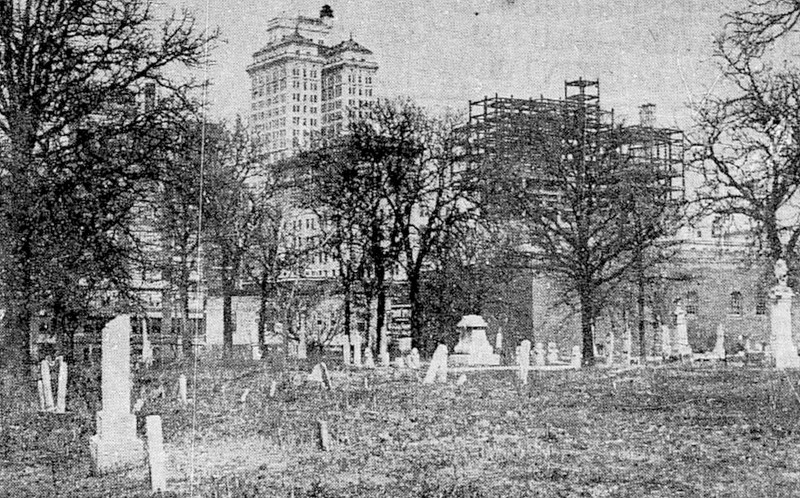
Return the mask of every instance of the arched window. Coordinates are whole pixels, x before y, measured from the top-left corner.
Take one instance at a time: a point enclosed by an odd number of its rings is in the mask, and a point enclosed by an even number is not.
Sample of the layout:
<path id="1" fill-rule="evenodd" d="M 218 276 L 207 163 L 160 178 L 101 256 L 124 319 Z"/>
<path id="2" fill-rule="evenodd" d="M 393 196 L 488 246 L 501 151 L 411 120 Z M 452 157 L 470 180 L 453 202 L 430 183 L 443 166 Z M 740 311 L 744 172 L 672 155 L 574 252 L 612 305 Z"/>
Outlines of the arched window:
<path id="1" fill-rule="evenodd" d="M 735 291 L 730 294 L 730 313 L 734 315 L 742 315 L 742 297 L 741 292 Z"/>
<path id="2" fill-rule="evenodd" d="M 689 291 L 686 296 L 686 313 L 690 315 L 695 315 L 698 313 L 699 303 L 699 299 L 697 291 Z"/>

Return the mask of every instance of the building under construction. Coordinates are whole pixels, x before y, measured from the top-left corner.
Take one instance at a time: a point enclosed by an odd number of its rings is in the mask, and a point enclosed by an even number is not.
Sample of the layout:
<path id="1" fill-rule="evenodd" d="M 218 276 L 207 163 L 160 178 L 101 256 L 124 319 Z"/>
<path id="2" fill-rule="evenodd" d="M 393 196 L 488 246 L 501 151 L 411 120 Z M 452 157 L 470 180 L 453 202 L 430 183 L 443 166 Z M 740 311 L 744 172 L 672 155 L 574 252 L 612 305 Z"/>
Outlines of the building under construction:
<path id="1" fill-rule="evenodd" d="M 684 191 L 683 137 L 681 130 L 655 127 L 653 104 L 640 105 L 640 123 L 634 126 L 615 122 L 614 112 L 603 110 L 600 105 L 599 81 L 579 79 L 565 82 L 564 99 L 532 98 L 526 99 L 496 96 L 470 102 L 469 115 L 469 136 L 470 152 L 473 158 L 515 166 L 516 177 L 527 183 L 540 192 L 556 193 L 557 189 L 543 172 L 542 161 L 565 161 L 589 164 L 611 157 L 608 148 L 613 146 L 615 159 L 653 168 L 668 185 L 673 196 L 682 196 Z"/>

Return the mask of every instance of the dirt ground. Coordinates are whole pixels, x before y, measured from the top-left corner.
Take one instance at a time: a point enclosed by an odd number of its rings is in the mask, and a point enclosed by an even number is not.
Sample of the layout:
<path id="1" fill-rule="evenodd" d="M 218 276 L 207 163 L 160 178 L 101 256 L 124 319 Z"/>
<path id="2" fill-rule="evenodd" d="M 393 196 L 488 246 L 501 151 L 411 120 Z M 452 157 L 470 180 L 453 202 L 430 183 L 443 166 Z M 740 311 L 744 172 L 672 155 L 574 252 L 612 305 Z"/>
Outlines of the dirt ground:
<path id="1" fill-rule="evenodd" d="M 144 438 L 144 415 L 161 414 L 168 460 L 168 496 L 357 496 L 490 497 L 513 496 L 730 496 L 753 497 L 797 496 L 800 490 L 800 419 L 799 374 L 728 365 L 667 365 L 616 371 L 601 368 L 564 372 L 532 372 L 528 386 L 520 386 L 513 372 L 469 372 L 464 386 L 457 386 L 452 373 L 447 384 L 421 385 L 422 371 L 354 370 L 331 365 L 333 390 L 305 380 L 312 363 L 293 364 L 267 360 L 260 362 L 202 362 L 197 368 L 170 366 L 137 372 L 133 398 L 145 400 L 137 419 Z M 89 374 L 73 381 L 67 415 L 36 413 L 31 392 L 22 397 L 4 381 L 4 407 L 0 421 L 0 496 L 150 496 L 146 466 L 106 477 L 92 477 L 88 446 L 98 402 L 97 384 Z M 180 405 L 175 382 L 182 372 L 189 378 L 189 394 L 196 402 Z M 318 421 L 326 421 L 333 441 L 329 452 L 318 448 Z M 272 380 L 279 382 L 275 398 L 268 397 Z M 244 404 L 240 399 L 245 389 L 251 389 Z"/>

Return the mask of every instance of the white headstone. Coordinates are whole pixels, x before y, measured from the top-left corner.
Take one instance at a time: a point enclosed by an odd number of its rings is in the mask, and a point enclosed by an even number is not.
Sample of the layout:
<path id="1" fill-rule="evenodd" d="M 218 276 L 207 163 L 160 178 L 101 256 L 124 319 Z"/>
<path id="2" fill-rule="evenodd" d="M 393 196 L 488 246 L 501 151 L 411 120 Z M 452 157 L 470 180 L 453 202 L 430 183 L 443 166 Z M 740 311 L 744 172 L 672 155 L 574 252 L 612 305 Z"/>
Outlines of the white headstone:
<path id="1" fill-rule="evenodd" d="M 691 357 L 693 353 L 688 341 L 688 329 L 686 313 L 679 301 L 676 305 L 675 311 L 674 313 L 676 318 L 675 335 L 672 346 L 672 355 L 680 357 L 680 358 Z"/>
<path id="2" fill-rule="evenodd" d="M 495 352 L 499 354 L 502 350 L 503 340 L 503 335 L 501 330 L 499 330 L 496 335 L 495 340 Z"/>
<path id="3" fill-rule="evenodd" d="M 534 365 L 538 367 L 541 366 L 545 366 L 546 360 L 545 352 L 543 343 L 538 342 L 535 344 L 534 355 Z"/>
<path id="4" fill-rule="evenodd" d="M 443 344 L 439 344 L 436 349 L 432 358 L 427 372 L 423 380 L 423 384 L 431 384 L 438 380 L 446 382 L 447 374 L 447 360 L 448 350 L 447 346 Z"/>
<path id="5" fill-rule="evenodd" d="M 419 369 L 421 365 L 420 357 L 419 352 L 417 348 L 412 348 L 412 349 L 408 357 L 408 364 L 409 368 L 414 369 Z"/>
<path id="6" fill-rule="evenodd" d="M 180 403 L 184 404 L 188 404 L 188 398 L 187 379 L 185 375 L 181 374 L 178 380 L 178 396 Z"/>
<path id="7" fill-rule="evenodd" d="M 470 365 L 500 365 L 499 355 L 495 354 L 493 349 L 486 336 L 487 324 L 481 316 L 477 315 L 465 315 L 457 325 L 460 333 L 458 342 L 453 351 L 453 361 Z"/>
<path id="8" fill-rule="evenodd" d="M 313 368 L 311 373 L 307 377 L 307 381 L 312 382 L 323 382 L 322 373 L 322 368 L 321 364 L 316 364 Z"/>
<path id="9" fill-rule="evenodd" d="M 576 369 L 580 369 L 582 365 L 582 357 L 581 350 L 580 346 L 575 345 L 572 349 L 571 360 L 571 366 Z"/>
<path id="10" fill-rule="evenodd" d="M 362 343 L 360 334 L 358 332 L 354 332 L 351 338 L 351 342 L 353 347 L 353 365 L 357 368 L 362 368 L 362 354 L 361 345 Z"/>
<path id="11" fill-rule="evenodd" d="M 147 323 L 147 318 L 145 317 L 141 319 L 142 335 L 142 361 L 145 366 L 151 366 L 153 362 L 153 350 L 152 345 L 149 338 L 149 333 Z"/>
<path id="12" fill-rule="evenodd" d="M 666 324 L 661 324 L 661 353 L 663 358 L 669 358 L 672 354 L 672 342 L 671 338 L 670 329 Z"/>
<path id="13" fill-rule="evenodd" d="M 555 342 L 549 342 L 547 346 L 547 355 L 546 360 L 548 365 L 558 364 L 560 360 L 559 359 L 559 353 L 557 345 Z"/>
<path id="14" fill-rule="evenodd" d="M 725 331 L 722 323 L 717 325 L 716 335 L 716 339 L 714 348 L 712 352 L 712 357 L 719 359 L 726 359 L 725 340 Z"/>
<path id="15" fill-rule="evenodd" d="M 462 386 L 467 382 L 467 378 L 465 374 L 462 373 L 458 378 L 456 382 L 457 387 L 458 386 Z"/>
<path id="16" fill-rule="evenodd" d="M 41 378 L 43 387 L 45 411 L 53 411 L 55 407 L 53 398 L 50 365 L 47 360 L 43 360 L 40 364 L 41 372 Z"/>
<path id="17" fill-rule="evenodd" d="M 151 415 L 146 417 L 147 450 L 151 484 L 151 492 L 156 493 L 166 491 L 166 457 L 163 446 L 163 437 L 161 415 Z"/>
<path id="18" fill-rule="evenodd" d="M 55 411 L 57 413 L 66 413 L 66 399 L 67 391 L 68 371 L 67 364 L 63 357 L 64 356 L 58 356 L 57 361 L 59 366 L 58 377 L 58 381 Z"/>
<path id="19" fill-rule="evenodd" d="M 343 365 L 347 366 L 351 364 L 351 347 L 349 339 L 345 334 L 342 346 Z"/>
<path id="20" fill-rule="evenodd" d="M 274 398 L 277 391 L 277 388 L 278 384 L 276 380 L 272 380 L 270 386 L 269 394 L 269 398 Z"/>
<path id="21" fill-rule="evenodd" d="M 775 263 L 775 275 L 778 282 L 771 290 L 770 296 L 771 300 L 771 335 L 770 346 L 777 370 L 800 368 L 800 358 L 792 337 L 792 327 L 791 306 L 794 293 L 787 283 L 788 270 L 784 260 L 780 259 Z"/>
<path id="22" fill-rule="evenodd" d="M 526 339 L 527 340 L 523 340 L 519 348 L 518 360 L 519 364 L 518 377 L 523 385 L 527 385 L 528 381 L 528 376 L 530 368 L 530 353 L 531 345 L 530 341 Z"/>
<path id="23" fill-rule="evenodd" d="M 615 360 L 615 335 L 613 329 L 609 329 L 609 330 L 606 336 L 605 346 L 606 360 L 606 365 L 612 365 Z"/>
<path id="24" fill-rule="evenodd" d="M 623 341 L 623 345 L 624 365 L 630 365 L 632 361 L 632 351 L 633 347 L 632 340 L 632 335 L 630 327 L 626 323 L 625 329 L 625 333 Z"/>
<path id="25" fill-rule="evenodd" d="M 246 388 L 243 392 L 240 398 L 239 402 L 243 404 L 246 403 L 247 398 L 251 390 L 250 388 Z"/>
<path id="26" fill-rule="evenodd" d="M 364 367 L 369 369 L 373 369 L 375 368 L 375 364 L 373 355 L 372 351 L 370 347 L 367 347 L 364 352 Z"/>
<path id="27" fill-rule="evenodd" d="M 318 421 L 319 446 L 321 450 L 326 451 L 330 450 L 331 440 L 326 421 Z"/>
<path id="28" fill-rule="evenodd" d="M 386 351 L 382 351 L 379 358 L 380 360 L 380 364 L 382 367 L 386 367 L 390 366 L 390 354 Z"/>
<path id="29" fill-rule="evenodd" d="M 144 457 L 144 447 L 142 442 L 136 435 L 136 417 L 131 413 L 130 400 L 131 387 L 130 370 L 130 345 L 131 327 L 130 316 L 122 315 L 114 319 L 105 326 L 102 332 L 101 388 L 102 398 L 102 410 L 96 413 L 96 434 L 90 438 L 90 450 L 95 472 L 99 474 L 127 468 L 140 464 Z"/>
<path id="30" fill-rule="evenodd" d="M 402 356 L 399 356 L 395 358 L 395 364 L 394 366 L 399 369 L 403 369 L 406 367 L 404 359 Z"/>

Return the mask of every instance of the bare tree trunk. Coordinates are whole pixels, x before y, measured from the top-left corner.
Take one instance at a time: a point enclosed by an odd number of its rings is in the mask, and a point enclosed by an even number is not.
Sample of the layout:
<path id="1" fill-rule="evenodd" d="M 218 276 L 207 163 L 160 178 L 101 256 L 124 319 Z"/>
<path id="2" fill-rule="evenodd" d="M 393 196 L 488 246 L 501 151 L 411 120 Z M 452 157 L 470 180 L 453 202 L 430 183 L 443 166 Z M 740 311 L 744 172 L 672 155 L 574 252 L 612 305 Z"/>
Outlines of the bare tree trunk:
<path id="1" fill-rule="evenodd" d="M 593 334 L 592 327 L 594 320 L 595 313 L 594 306 L 594 296 L 591 288 L 585 285 L 581 290 L 580 298 L 581 306 L 582 351 L 583 366 L 593 366 L 595 361 L 594 354 Z"/>

